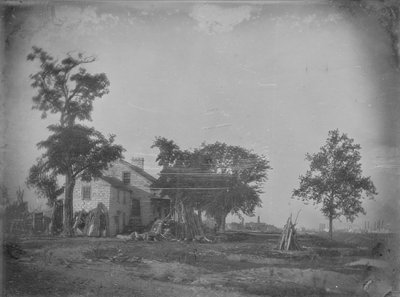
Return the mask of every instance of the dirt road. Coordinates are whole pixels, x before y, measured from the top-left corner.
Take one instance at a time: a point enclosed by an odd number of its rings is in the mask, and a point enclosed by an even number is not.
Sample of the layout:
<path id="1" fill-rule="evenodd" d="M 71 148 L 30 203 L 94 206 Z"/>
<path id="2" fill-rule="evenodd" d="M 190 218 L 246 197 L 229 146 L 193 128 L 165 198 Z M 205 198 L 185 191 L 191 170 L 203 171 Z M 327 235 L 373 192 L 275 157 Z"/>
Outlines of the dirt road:
<path id="1" fill-rule="evenodd" d="M 275 250 L 276 238 L 255 236 L 235 241 L 210 244 L 200 244 L 177 242 L 126 242 L 116 239 L 78 238 L 67 239 L 59 238 L 23 239 L 19 244 L 25 252 L 19 259 L 6 258 L 5 281 L 6 285 L 5 296 L 166 296 L 289 296 L 372 296 L 362 288 L 369 273 L 363 266 L 351 266 L 345 265 L 368 255 L 367 249 L 346 244 L 338 244 L 332 248 L 324 247 L 325 241 L 317 238 L 304 238 L 300 241 L 305 247 L 303 251 L 284 253 Z M 380 291 L 391 290 L 388 282 Z M 319 248 L 310 248 L 318 244 Z"/>

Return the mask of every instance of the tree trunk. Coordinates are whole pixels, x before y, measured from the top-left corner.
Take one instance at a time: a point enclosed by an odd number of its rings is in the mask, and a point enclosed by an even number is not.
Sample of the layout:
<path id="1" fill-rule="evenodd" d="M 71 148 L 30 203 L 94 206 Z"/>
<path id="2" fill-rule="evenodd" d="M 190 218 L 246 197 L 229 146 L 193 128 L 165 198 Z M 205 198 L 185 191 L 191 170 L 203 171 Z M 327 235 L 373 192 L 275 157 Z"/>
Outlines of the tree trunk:
<path id="1" fill-rule="evenodd" d="M 332 220 L 333 222 L 333 220 L 332 216 L 329 216 L 329 236 L 331 241 L 333 237 L 332 231 L 333 227 Z"/>
<path id="2" fill-rule="evenodd" d="M 65 184 L 65 192 L 63 214 L 63 235 L 66 236 L 72 236 L 73 234 L 72 225 L 73 227 L 73 192 L 75 184 L 75 179 L 69 174 L 66 175 Z"/>
<path id="3" fill-rule="evenodd" d="M 54 202 L 51 215 L 51 219 L 50 223 L 49 230 L 50 235 L 54 235 L 55 233 L 55 219 L 56 207 L 57 203 L 55 202 Z"/>
<path id="4" fill-rule="evenodd" d="M 197 215 L 200 223 L 202 223 L 202 212 L 199 208 L 199 210 L 197 210 Z"/>
<path id="5" fill-rule="evenodd" d="M 227 214 L 222 214 L 220 218 L 219 223 L 220 224 L 219 229 L 221 232 L 225 232 L 226 218 Z"/>

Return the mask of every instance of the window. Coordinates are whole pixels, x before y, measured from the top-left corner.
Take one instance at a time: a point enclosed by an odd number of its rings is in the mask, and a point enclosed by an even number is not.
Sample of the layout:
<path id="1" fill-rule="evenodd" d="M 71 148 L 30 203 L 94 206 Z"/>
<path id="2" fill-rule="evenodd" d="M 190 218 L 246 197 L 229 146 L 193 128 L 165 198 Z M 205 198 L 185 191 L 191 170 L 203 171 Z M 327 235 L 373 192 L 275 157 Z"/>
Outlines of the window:
<path id="1" fill-rule="evenodd" d="M 123 172 L 123 176 L 122 179 L 124 184 L 128 185 L 130 184 L 130 180 L 131 178 L 130 172 Z"/>
<path id="2" fill-rule="evenodd" d="M 127 192 L 124 191 L 123 196 L 123 203 L 125 206 L 126 202 L 126 196 Z"/>
<path id="3" fill-rule="evenodd" d="M 85 200 L 91 200 L 91 186 L 82 186 L 82 199 Z"/>

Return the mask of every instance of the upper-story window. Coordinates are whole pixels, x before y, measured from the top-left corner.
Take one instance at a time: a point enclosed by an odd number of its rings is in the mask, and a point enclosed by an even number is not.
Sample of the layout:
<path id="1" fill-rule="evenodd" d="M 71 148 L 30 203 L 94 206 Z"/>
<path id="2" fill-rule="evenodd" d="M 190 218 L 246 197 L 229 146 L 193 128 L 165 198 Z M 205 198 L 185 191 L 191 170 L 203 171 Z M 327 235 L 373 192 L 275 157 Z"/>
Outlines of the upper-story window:
<path id="1" fill-rule="evenodd" d="M 91 200 L 91 187 L 90 185 L 88 186 L 82 186 L 82 199 L 85 200 Z"/>
<path id="2" fill-rule="evenodd" d="M 128 185 L 130 184 L 131 176 L 130 172 L 123 172 L 123 174 L 122 179 L 124 184 Z"/>

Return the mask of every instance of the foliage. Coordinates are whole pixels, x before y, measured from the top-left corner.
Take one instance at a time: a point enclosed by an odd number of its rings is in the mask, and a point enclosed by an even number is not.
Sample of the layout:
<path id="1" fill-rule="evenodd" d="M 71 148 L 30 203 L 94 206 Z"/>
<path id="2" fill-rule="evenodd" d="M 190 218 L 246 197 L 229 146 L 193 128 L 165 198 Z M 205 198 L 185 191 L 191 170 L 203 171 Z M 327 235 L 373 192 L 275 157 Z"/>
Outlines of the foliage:
<path id="1" fill-rule="evenodd" d="M 157 163 L 158 161 L 159 166 L 165 167 L 172 166 L 176 163 L 183 159 L 184 153 L 182 152 L 177 144 L 175 144 L 173 140 L 169 140 L 163 137 L 157 137 L 154 142 L 151 148 L 155 148 L 155 147 L 159 149 L 159 153 L 156 159 Z"/>
<path id="2" fill-rule="evenodd" d="M 60 187 L 58 184 L 56 175 L 51 175 L 44 169 L 45 165 L 41 159 L 38 159 L 37 163 L 30 168 L 28 177 L 26 183 L 29 188 L 34 188 L 36 192 L 39 196 L 47 199 L 47 204 L 52 207 L 56 201 L 58 196 L 62 194 L 64 190 L 64 187 Z"/>
<path id="3" fill-rule="evenodd" d="M 1 185 L 0 188 L 0 192 L 1 196 L 0 205 L 5 205 L 9 204 L 9 198 L 8 189 L 5 185 Z"/>
<path id="4" fill-rule="evenodd" d="M 85 57 L 79 52 L 75 57 L 69 54 L 59 62 L 41 48 L 33 47 L 31 53 L 26 57 L 30 61 L 38 60 L 40 63 L 40 71 L 30 75 L 32 82 L 31 86 L 37 90 L 37 94 L 32 98 L 34 103 L 33 108 L 42 111 L 42 118 L 46 118 L 48 113 L 56 113 L 60 114 L 60 126 L 73 125 L 76 119 L 81 120 L 91 120 L 91 113 L 93 109 L 93 102 L 96 98 L 100 98 L 109 92 L 108 88 L 109 84 L 108 79 L 104 73 L 98 74 L 91 74 L 81 66 L 95 61 L 95 57 Z"/>
<path id="5" fill-rule="evenodd" d="M 99 132 L 92 128 L 77 124 L 76 121 L 91 120 L 91 113 L 93 109 L 93 102 L 96 98 L 100 98 L 108 93 L 109 81 L 104 73 L 96 74 L 90 74 L 83 66 L 95 61 L 95 57 L 86 57 L 80 53 L 74 56 L 70 54 L 59 62 L 41 48 L 33 47 L 32 52 L 26 57 L 30 61 L 39 61 L 39 70 L 30 76 L 32 82 L 31 86 L 36 90 L 36 94 L 33 98 L 33 108 L 42 111 L 42 118 L 46 118 L 48 113 L 60 115 L 59 123 L 48 127 L 51 134 L 47 139 L 38 143 L 38 148 L 46 150 L 44 154 L 39 158 L 37 164 L 31 168 L 28 180 L 32 178 L 32 185 L 36 185 L 38 190 L 43 194 L 49 190 L 54 191 L 56 187 L 55 180 L 59 175 L 65 176 L 64 215 L 64 235 L 72 235 L 73 203 L 73 192 L 76 179 L 81 178 L 86 181 L 100 176 L 102 170 L 107 168 L 109 163 L 122 157 L 123 147 L 113 144 L 115 136 L 105 137 Z"/>
<path id="6" fill-rule="evenodd" d="M 69 172 L 72 178 L 81 178 L 86 181 L 90 181 L 93 178 L 102 176 L 102 170 L 107 169 L 109 163 L 120 158 L 124 149 L 119 145 L 113 144 L 115 137 L 113 134 L 108 138 L 104 137 L 101 133 L 92 128 L 81 125 L 75 125 L 71 127 L 64 127 L 53 125 L 48 128 L 53 133 L 45 140 L 38 143 L 38 148 L 46 150 L 40 159 L 41 167 L 44 172 L 51 172 L 52 176 L 57 175 L 65 175 Z"/>
<path id="7" fill-rule="evenodd" d="M 199 154 L 198 150 L 193 152 L 187 151 L 182 151 L 172 140 L 168 140 L 164 138 L 157 138 L 152 147 L 157 147 L 160 151 L 157 160 L 163 167 L 160 173 L 160 177 L 152 186 L 162 189 L 160 194 L 167 195 L 174 199 L 178 196 L 182 197 L 187 205 L 197 206 L 201 199 L 209 195 L 211 190 L 217 190 L 222 187 L 223 179 L 218 179 L 209 171 L 209 166 L 203 156 Z"/>
<path id="8" fill-rule="evenodd" d="M 209 200 L 205 207 L 206 212 L 214 217 L 218 217 L 218 213 L 224 220 L 228 213 L 240 215 L 242 213 L 246 215 L 253 215 L 255 208 L 261 206 L 260 196 L 262 183 L 267 179 L 267 170 L 271 169 L 269 162 L 264 156 L 260 156 L 244 148 L 237 146 L 230 146 L 224 143 L 217 142 L 213 144 L 207 144 L 203 143 L 200 149 L 200 153 L 205 156 L 209 163 L 210 171 L 216 176 L 224 177 L 227 190 L 218 192 L 215 198 Z"/>
<path id="9" fill-rule="evenodd" d="M 292 197 L 297 197 L 304 201 L 311 201 L 315 204 L 321 204 L 321 211 L 330 221 L 330 233 L 332 233 L 332 220 L 342 216 L 352 222 L 359 213 L 365 214 L 365 210 L 362 206 L 362 199 L 366 196 L 372 198 L 377 194 L 376 189 L 370 177 L 362 177 L 360 145 L 354 143 L 353 139 L 349 138 L 346 134 L 340 134 L 337 129 L 328 132 L 328 138 L 325 145 L 321 147 L 319 152 L 314 154 L 306 154 L 306 160 L 310 162 L 310 168 L 305 175 L 299 176 L 300 186 L 293 191 Z"/>
<path id="10" fill-rule="evenodd" d="M 266 173 L 270 168 L 269 163 L 264 156 L 260 156 L 248 150 L 238 146 L 230 146 L 224 143 L 217 142 L 213 144 L 203 144 L 198 148 L 192 151 L 182 150 L 171 140 L 160 137 L 154 141 L 153 147 L 157 147 L 160 152 L 157 158 L 159 165 L 163 166 L 160 177 L 152 186 L 162 189 L 162 195 L 167 195 L 174 200 L 182 200 L 184 204 L 205 212 L 210 216 L 215 218 L 222 228 L 228 213 L 252 215 L 256 206 L 261 206 L 260 196 L 262 183 L 267 177 Z"/>
<path id="11" fill-rule="evenodd" d="M 28 220 L 29 216 L 28 207 L 28 203 L 23 199 L 24 195 L 24 191 L 19 188 L 16 192 L 16 199 L 11 202 L 9 201 L 5 206 L 5 232 L 28 232 Z"/>

